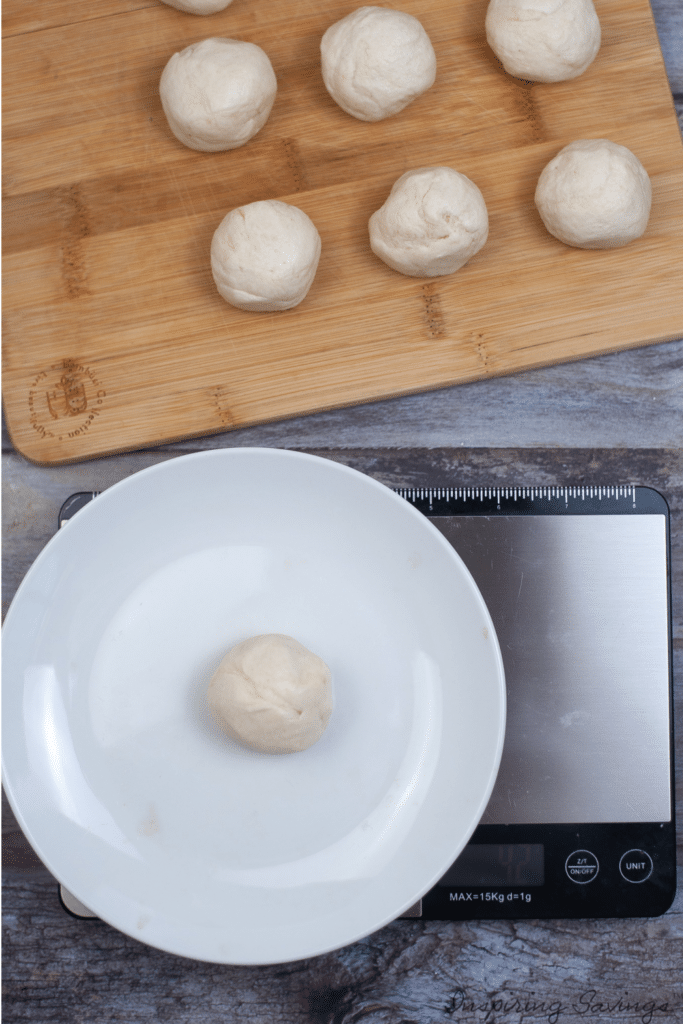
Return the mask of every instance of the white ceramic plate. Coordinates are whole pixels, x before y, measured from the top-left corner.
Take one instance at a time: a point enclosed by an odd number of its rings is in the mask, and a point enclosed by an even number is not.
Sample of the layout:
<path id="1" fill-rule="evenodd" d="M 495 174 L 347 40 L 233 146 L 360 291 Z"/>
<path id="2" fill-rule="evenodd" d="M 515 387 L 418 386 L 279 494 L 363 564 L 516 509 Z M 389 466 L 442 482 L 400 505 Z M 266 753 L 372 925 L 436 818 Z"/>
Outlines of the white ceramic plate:
<path id="1" fill-rule="evenodd" d="M 9 801 L 28 839 L 49 870 L 85 905 L 114 927 L 154 947 L 199 960 L 237 964 L 265 964 L 297 960 L 344 946 L 378 929 L 402 914 L 438 881 L 465 845 L 485 809 L 498 770 L 505 724 L 504 671 L 495 632 L 482 597 L 459 556 L 430 522 L 391 490 L 359 472 L 325 459 L 276 449 L 223 449 L 174 459 L 125 479 L 96 498 L 51 540 L 26 576 L 7 615 L 4 636 L 3 772 Z M 267 755 L 240 748 L 213 724 L 203 698 L 209 677 L 229 647 L 253 634 L 288 633 L 325 659 L 334 674 L 335 710 L 322 740 L 301 754 Z"/>

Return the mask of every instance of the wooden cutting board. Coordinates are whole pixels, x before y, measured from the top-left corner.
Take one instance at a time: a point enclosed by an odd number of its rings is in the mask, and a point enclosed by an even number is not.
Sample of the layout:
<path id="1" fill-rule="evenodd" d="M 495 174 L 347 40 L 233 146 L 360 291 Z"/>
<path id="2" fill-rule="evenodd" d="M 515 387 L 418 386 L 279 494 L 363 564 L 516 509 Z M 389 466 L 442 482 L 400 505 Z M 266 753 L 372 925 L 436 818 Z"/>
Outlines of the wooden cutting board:
<path id="1" fill-rule="evenodd" d="M 682 335 L 683 148 L 648 0 L 595 0 L 603 31 L 602 50 L 585 75 L 570 83 L 528 85 L 505 74 L 484 40 L 485 0 L 407 0 L 396 5 L 421 19 L 437 52 L 438 74 L 433 88 L 398 115 L 375 124 L 360 122 L 338 108 L 323 88 L 318 45 L 324 30 L 359 4 L 236 0 L 223 13 L 203 18 L 181 13 L 155 0 L 59 0 L 4 0 L 4 91 L 4 403 L 15 447 L 36 463 L 59 463 L 584 357 Z M 170 134 L 160 104 L 157 82 L 170 55 L 210 34 L 258 42 L 271 58 L 280 86 L 269 122 L 249 144 L 232 152 L 205 155 L 185 148 Z M 654 196 L 650 224 L 643 238 L 618 251 L 586 251 L 569 248 L 547 234 L 532 203 L 536 180 L 545 163 L 568 141 L 603 136 L 632 148 L 651 176 Z M 398 176 L 412 167 L 448 164 L 475 180 L 487 201 L 491 229 L 487 245 L 456 275 L 429 280 L 407 278 L 388 269 L 368 249 L 367 222 Z M 293 311 L 263 314 L 238 311 L 219 298 L 208 263 L 211 236 L 224 214 L 236 205 L 278 197 L 301 207 L 316 223 L 324 245 L 318 273 L 307 299 Z"/>

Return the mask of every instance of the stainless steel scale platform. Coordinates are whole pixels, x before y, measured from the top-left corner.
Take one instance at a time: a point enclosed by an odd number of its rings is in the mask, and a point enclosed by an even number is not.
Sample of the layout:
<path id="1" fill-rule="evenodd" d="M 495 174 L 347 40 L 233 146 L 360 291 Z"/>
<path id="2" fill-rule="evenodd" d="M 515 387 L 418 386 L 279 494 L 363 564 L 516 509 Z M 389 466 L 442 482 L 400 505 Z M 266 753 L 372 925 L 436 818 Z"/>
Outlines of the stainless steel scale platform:
<path id="1" fill-rule="evenodd" d="M 459 553 L 483 594 L 497 631 L 505 667 L 508 692 L 508 722 L 500 772 L 487 809 L 468 846 L 442 880 L 405 916 L 429 919 L 538 918 L 655 916 L 668 910 L 676 892 L 676 855 L 673 799 L 672 672 L 669 513 L 665 498 L 648 487 L 621 486 L 399 490 L 399 494 L 430 518 Z M 72 495 L 60 512 L 60 526 L 95 494 Z M 61 887 L 64 907 L 78 916 L 94 916 Z"/>

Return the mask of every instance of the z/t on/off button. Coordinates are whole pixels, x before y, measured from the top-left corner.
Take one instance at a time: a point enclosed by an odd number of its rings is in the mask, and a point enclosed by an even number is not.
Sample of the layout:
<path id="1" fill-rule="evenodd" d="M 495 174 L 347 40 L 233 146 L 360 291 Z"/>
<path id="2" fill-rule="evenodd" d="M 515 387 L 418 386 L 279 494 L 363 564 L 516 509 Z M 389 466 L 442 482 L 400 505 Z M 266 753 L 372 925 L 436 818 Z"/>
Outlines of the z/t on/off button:
<path id="1" fill-rule="evenodd" d="M 646 881 L 652 873 L 653 869 L 653 863 L 651 857 L 645 851 L 638 849 L 633 849 L 625 853 L 621 858 L 619 864 L 619 869 L 622 876 L 626 881 L 633 883 L 640 883 Z"/>
<path id="2" fill-rule="evenodd" d="M 596 857 L 592 852 L 585 850 L 578 850 L 569 855 L 565 863 L 565 870 L 570 880 L 578 884 L 586 884 L 594 880 L 598 873 L 599 867 L 599 863 Z"/>

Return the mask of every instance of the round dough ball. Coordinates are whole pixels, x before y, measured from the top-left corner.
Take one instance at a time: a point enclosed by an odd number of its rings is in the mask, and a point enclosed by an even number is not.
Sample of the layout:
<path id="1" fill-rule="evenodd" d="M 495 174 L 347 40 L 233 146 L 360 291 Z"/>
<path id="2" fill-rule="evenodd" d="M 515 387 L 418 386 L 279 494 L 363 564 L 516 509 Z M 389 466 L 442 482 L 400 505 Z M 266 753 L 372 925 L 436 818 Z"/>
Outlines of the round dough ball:
<path id="1" fill-rule="evenodd" d="M 175 8 L 183 12 L 199 15 L 209 15 L 223 10 L 232 3 L 232 0 L 161 0 L 166 4 Z"/>
<path id="2" fill-rule="evenodd" d="M 623 246 L 644 234 L 650 214 L 652 192 L 649 176 L 637 157 L 625 147 L 604 139 L 576 140 L 566 146 L 546 165 L 539 178 L 535 194 L 536 206 L 549 233 L 568 245 L 588 249 L 599 249 Z"/>
<path id="3" fill-rule="evenodd" d="M 547 83 L 573 79 L 582 74 L 594 60 L 599 50 L 601 41 L 601 27 L 592 0 L 490 0 L 485 21 L 487 41 L 509 74 L 522 79 Z"/>
<path id="4" fill-rule="evenodd" d="M 163 108 L 173 134 L 189 148 L 200 151 L 215 152 L 233 149 L 244 145 L 263 127 L 270 113 L 277 90 L 276 77 L 269 59 L 261 48 L 251 43 L 227 38 L 209 38 L 193 44 L 172 56 L 163 71 L 160 82 L 160 94 Z"/>
<path id="5" fill-rule="evenodd" d="M 377 121 L 397 113 L 432 86 L 436 75 L 436 58 L 430 39 L 419 21 L 408 13 L 372 6 L 359 8 L 327 29 L 321 41 L 322 74 L 326 88 L 337 104 L 348 113 L 363 121 Z"/>
<path id="6" fill-rule="evenodd" d="M 313 282 L 321 253 L 321 240 L 315 225 L 303 211 L 292 205 L 275 200 L 264 200 L 238 207 L 227 214 L 214 233 L 211 248 L 211 264 L 214 280 L 221 296 L 232 305 L 247 311 L 274 311 L 292 308 L 304 299 Z"/>
<path id="7" fill-rule="evenodd" d="M 207 694 L 209 706 L 218 723 L 229 736 L 254 749 L 269 753 L 290 753 L 307 749 L 319 740 L 326 728 L 333 709 L 331 674 L 325 662 L 291 637 L 278 634 L 255 636 L 238 644 L 227 653 L 210 681 Z"/>
<path id="8" fill-rule="evenodd" d="M 403 174 L 395 183 L 384 205 L 372 215 L 369 221 L 370 244 L 373 252 L 391 268 L 409 276 L 422 277 L 441 276 L 455 272 L 483 247 L 488 237 L 488 217 L 486 205 L 480 190 L 470 179 L 448 166 L 418 168 Z"/>

